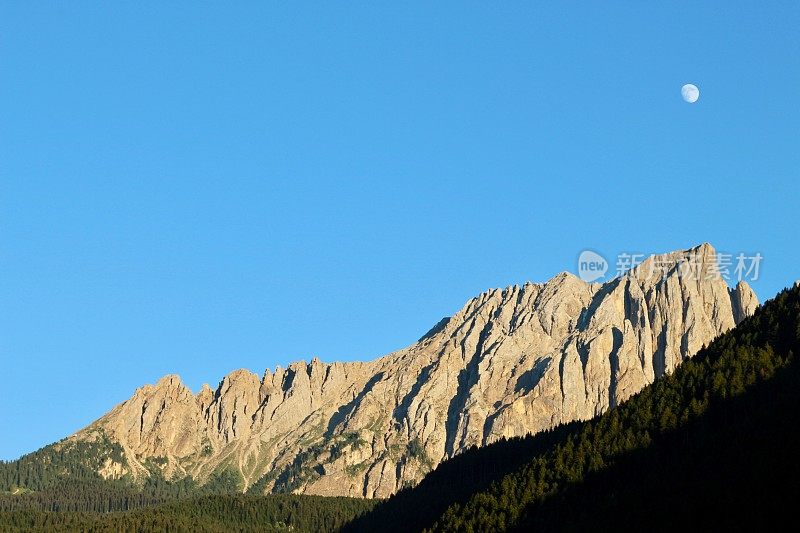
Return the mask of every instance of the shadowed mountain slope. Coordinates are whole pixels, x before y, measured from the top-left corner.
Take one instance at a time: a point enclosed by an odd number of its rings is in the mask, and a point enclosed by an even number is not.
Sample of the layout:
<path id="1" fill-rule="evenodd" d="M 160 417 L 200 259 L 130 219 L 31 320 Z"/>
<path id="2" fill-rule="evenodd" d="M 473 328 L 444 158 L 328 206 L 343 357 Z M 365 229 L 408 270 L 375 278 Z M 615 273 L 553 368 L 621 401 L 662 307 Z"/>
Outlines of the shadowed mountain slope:
<path id="1" fill-rule="evenodd" d="M 346 527 L 346 531 L 370 531 L 377 527 L 384 531 L 524 531 L 603 530 L 761 528 L 793 518 L 793 510 L 800 492 L 800 464 L 797 460 L 800 393 L 800 367 L 795 354 L 800 353 L 800 285 L 784 291 L 729 333 L 724 334 L 668 376 L 647 387 L 624 404 L 590 421 L 577 422 L 534 436 L 470 450 L 441 465 L 413 489 L 402 491 Z"/>

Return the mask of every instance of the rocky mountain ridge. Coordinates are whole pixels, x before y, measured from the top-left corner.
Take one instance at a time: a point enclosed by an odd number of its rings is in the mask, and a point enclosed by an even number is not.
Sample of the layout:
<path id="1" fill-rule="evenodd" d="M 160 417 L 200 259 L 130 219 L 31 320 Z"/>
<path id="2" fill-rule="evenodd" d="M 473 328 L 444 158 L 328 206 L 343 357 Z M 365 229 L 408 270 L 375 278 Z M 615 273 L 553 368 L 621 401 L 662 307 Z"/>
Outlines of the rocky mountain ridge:
<path id="1" fill-rule="evenodd" d="M 202 481 L 215 472 L 233 471 L 251 492 L 290 491 L 318 494 L 384 497 L 419 479 L 441 461 L 470 446 L 487 444 L 500 438 L 534 433 L 573 420 L 591 418 L 621 403 L 754 311 L 758 300 L 744 281 L 731 290 L 720 276 L 713 247 L 707 244 L 690 249 L 651 257 L 625 275 L 605 283 L 587 283 L 565 272 L 542 284 L 529 284 L 485 291 L 409 347 L 369 362 L 324 363 L 316 359 L 266 371 L 262 377 L 242 369 L 226 375 L 215 390 L 206 385 L 195 395 L 174 374 L 137 390 L 132 397 L 70 439 L 91 440 L 102 434 L 123 447 L 125 464 L 107 464 L 101 473 L 107 477 L 151 475 L 155 467 L 168 477 L 190 475 Z"/>

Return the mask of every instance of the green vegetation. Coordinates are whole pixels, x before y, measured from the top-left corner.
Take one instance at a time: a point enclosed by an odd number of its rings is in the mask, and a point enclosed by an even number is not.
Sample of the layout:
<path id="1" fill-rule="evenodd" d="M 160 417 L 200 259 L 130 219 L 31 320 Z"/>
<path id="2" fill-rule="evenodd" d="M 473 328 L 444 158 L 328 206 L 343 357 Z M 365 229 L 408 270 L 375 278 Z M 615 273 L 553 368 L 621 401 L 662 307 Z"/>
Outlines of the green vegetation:
<path id="1" fill-rule="evenodd" d="M 213 452 L 213 448 L 208 438 L 208 437 L 203 436 L 203 442 L 200 455 L 202 456 L 200 457 L 205 457 L 210 456 Z"/>
<path id="2" fill-rule="evenodd" d="M 337 530 L 346 522 L 370 509 L 376 503 L 371 500 L 290 495 L 276 495 L 257 497 L 241 495 L 209 496 L 168 502 L 157 506 L 126 512 L 98 513 L 76 512 L 47 512 L 36 510 L 10 511 L 0 511 L 0 531 L 19 532 L 47 532 L 56 530 L 67 532 L 123 532 L 158 531 L 211 533 L 236 531 L 243 532 L 307 532 L 312 533 Z"/>
<path id="3" fill-rule="evenodd" d="M 287 466 L 277 475 L 274 487 L 274 491 L 278 493 L 290 493 L 299 488 L 304 484 L 320 476 L 323 472 L 322 467 L 318 462 L 319 458 L 326 450 L 325 444 L 316 444 L 301 452 L 293 459 L 292 463 Z"/>
<path id="4" fill-rule="evenodd" d="M 173 480 L 165 479 L 159 466 L 165 462 L 156 457 L 147 462 L 151 475 L 139 484 L 127 477 L 116 480 L 105 480 L 93 470 L 104 464 L 107 458 L 122 462 L 122 452 L 105 438 L 91 443 L 62 441 L 13 462 L 0 464 L 0 481 L 4 490 L 0 497 L 0 531 L 159 531 L 190 532 L 255 531 L 263 532 L 284 531 L 302 532 L 335 531 L 344 523 L 371 509 L 377 502 L 373 500 L 290 495 L 242 495 L 243 480 L 239 472 L 229 467 L 217 470 L 202 486 L 190 477 Z M 356 441 L 349 437 L 344 440 L 351 444 Z"/>
<path id="5" fill-rule="evenodd" d="M 800 422 L 800 366 L 795 357 L 800 349 L 800 287 L 784 291 L 732 331 L 723 335 L 670 375 L 659 380 L 621 406 L 593 420 L 564 426 L 532 437 L 503 441 L 480 450 L 472 449 L 444 463 L 413 489 L 405 490 L 345 527 L 350 531 L 432 531 L 577 530 L 621 528 L 666 529 L 679 527 L 742 528 L 747 524 L 762 525 L 789 515 L 800 492 L 800 468 L 795 453 L 800 444 L 795 428 Z"/>
<path id="6" fill-rule="evenodd" d="M 419 461 L 423 466 L 429 470 L 431 470 L 433 466 L 433 462 L 428 456 L 424 447 L 418 438 L 414 438 L 407 444 L 407 454 L 409 458 Z"/>
<path id="7" fill-rule="evenodd" d="M 0 461 L 0 491 L 9 492 L 16 488 L 22 488 L 34 491 L 40 491 L 63 483 L 66 478 L 82 482 L 89 480 L 102 480 L 101 476 L 96 472 L 109 460 L 121 464 L 125 464 L 124 453 L 120 445 L 112 441 L 99 430 L 95 441 L 74 441 L 62 440 L 11 462 Z"/>
<path id="8" fill-rule="evenodd" d="M 244 488 L 244 481 L 239 471 L 231 469 L 225 469 L 225 470 L 214 472 L 203 486 L 203 488 L 207 493 L 214 494 L 238 494 L 242 492 Z"/>
<path id="9" fill-rule="evenodd" d="M 277 472 L 273 470 L 265 474 L 254 483 L 247 488 L 246 494 L 254 496 L 264 495 L 266 493 L 267 487 L 277 476 Z"/>
<path id="10" fill-rule="evenodd" d="M 362 462 L 346 466 L 345 471 L 348 476 L 354 477 L 359 474 L 366 469 L 370 465 L 369 461 L 362 461 Z"/>
<path id="11" fill-rule="evenodd" d="M 291 493 L 324 474 L 324 465 L 334 461 L 343 455 L 348 448 L 356 450 L 367 443 L 355 432 L 347 432 L 329 439 L 321 443 L 315 444 L 300 452 L 294 459 L 292 463 L 285 467 L 275 477 L 274 493 Z M 256 485 L 265 486 L 273 475 L 269 474 L 258 481 Z"/>

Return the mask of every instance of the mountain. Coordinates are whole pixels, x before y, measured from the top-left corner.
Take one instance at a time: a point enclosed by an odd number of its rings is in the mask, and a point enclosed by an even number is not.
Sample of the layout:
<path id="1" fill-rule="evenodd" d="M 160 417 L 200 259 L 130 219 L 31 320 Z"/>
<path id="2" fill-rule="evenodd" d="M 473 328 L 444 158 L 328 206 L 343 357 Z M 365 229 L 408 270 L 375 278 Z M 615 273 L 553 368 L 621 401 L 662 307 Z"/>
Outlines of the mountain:
<path id="1" fill-rule="evenodd" d="M 473 447 L 443 462 L 414 488 L 406 488 L 386 501 L 291 495 L 248 496 L 234 495 L 179 498 L 130 507 L 130 486 L 95 477 L 94 494 L 70 481 L 51 495 L 48 491 L 0 495 L 0 530 L 7 531 L 341 531 L 436 531 L 695 530 L 751 530 L 776 529 L 794 519 L 794 505 L 800 495 L 800 465 L 796 459 L 800 436 L 795 429 L 800 422 L 800 363 L 794 355 L 800 351 L 800 285 L 784 291 L 728 333 L 722 335 L 671 374 L 644 388 L 624 404 L 591 420 L 566 424 L 534 435 L 501 440 L 482 448 Z M 58 478 L 73 463 L 68 455 L 48 447 L 49 468 Z M 95 444 L 72 442 L 89 457 L 99 456 Z M 0 481 L 10 472 L 23 473 L 26 469 L 0 468 Z M 164 486 L 172 491 L 181 484 L 167 482 Z M 110 512 L 122 505 L 128 512 Z"/>
<path id="2" fill-rule="evenodd" d="M 223 477 L 248 493 L 282 492 L 383 498 L 414 484 L 444 460 L 474 446 L 483 446 L 501 439 L 540 432 L 571 421 L 588 420 L 624 402 L 658 377 L 672 373 L 681 362 L 755 311 L 758 301 L 743 281 L 731 290 L 720 276 L 713 247 L 705 244 L 691 249 L 651 257 L 625 275 L 603 284 L 587 283 L 565 272 L 544 283 L 490 290 L 470 300 L 456 315 L 443 320 L 412 346 L 369 362 L 324 363 L 316 359 L 266 371 L 261 378 L 243 369 L 225 376 L 215 389 L 205 386 L 195 395 L 174 374 L 143 387 L 96 422 L 55 446 L 56 450 L 88 445 L 105 450 L 85 464 L 105 479 L 165 477 L 172 480 L 190 477 L 203 483 Z"/>
<path id="3" fill-rule="evenodd" d="M 800 284 L 784 291 L 728 333 L 721 336 L 670 375 L 646 387 L 625 404 L 590 421 L 576 422 L 533 436 L 502 441 L 480 449 L 471 449 L 441 465 L 414 488 L 403 490 L 346 526 L 344 532 L 379 531 L 619 531 L 772 530 L 793 522 L 800 491 L 800 465 L 797 461 L 800 389 Z"/>

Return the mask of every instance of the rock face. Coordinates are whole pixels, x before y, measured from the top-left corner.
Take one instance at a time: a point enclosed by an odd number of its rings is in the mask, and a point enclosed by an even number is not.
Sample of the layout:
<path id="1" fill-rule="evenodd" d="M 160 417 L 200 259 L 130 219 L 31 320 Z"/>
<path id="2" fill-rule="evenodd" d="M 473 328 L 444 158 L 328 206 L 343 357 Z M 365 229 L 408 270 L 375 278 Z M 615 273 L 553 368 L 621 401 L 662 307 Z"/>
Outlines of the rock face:
<path id="1" fill-rule="evenodd" d="M 472 445 L 484 445 L 500 438 L 534 433 L 570 421 L 591 418 L 619 404 L 663 374 L 672 372 L 682 361 L 755 310 L 758 300 L 743 281 L 731 290 L 719 276 L 714 249 L 706 243 L 693 249 L 652 257 L 622 277 L 603 284 L 589 284 L 565 272 L 546 282 L 490 290 L 470 300 L 456 315 L 443 320 L 414 345 L 370 362 L 324 363 L 315 358 L 309 363 L 297 362 L 259 377 L 243 369 L 228 374 L 214 391 L 206 385 L 196 396 L 175 376 L 166 376 L 153 386 L 145 385 L 125 402 L 71 438 L 88 439 L 100 430 L 123 446 L 128 463 L 108 470 L 146 476 L 155 463 L 168 476 L 192 475 L 202 480 L 223 469 L 240 473 L 245 486 L 254 491 L 292 491 L 316 494 L 384 497 L 421 478 L 439 462 Z"/>

